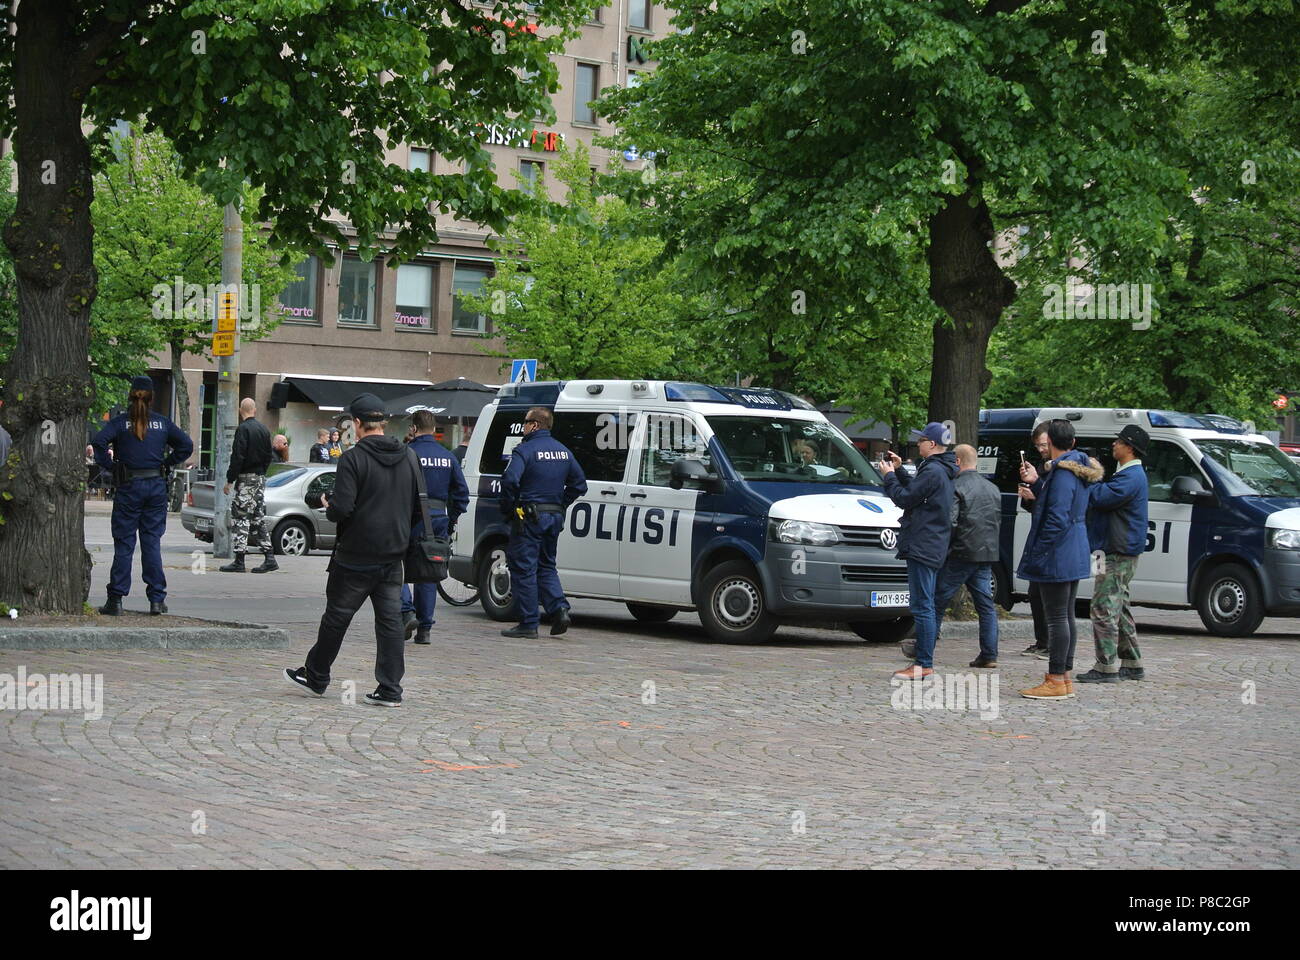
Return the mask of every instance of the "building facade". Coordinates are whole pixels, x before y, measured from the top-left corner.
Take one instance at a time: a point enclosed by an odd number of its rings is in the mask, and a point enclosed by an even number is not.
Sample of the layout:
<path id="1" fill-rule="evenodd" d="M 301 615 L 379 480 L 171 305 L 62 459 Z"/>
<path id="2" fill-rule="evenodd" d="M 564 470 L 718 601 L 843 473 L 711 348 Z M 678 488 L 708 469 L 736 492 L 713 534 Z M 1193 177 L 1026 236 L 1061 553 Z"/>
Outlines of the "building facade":
<path id="1" fill-rule="evenodd" d="M 492 273 L 495 254 L 487 248 L 488 229 L 443 215 L 438 221 L 439 237 L 419 257 L 392 268 L 381 255 L 368 262 L 342 249 L 331 267 L 314 256 L 297 265 L 299 279 L 283 292 L 284 321 L 265 339 L 239 343 L 240 395 L 255 398 L 262 423 L 290 438 L 291 460 L 303 460 L 318 428 L 332 426 L 348 398 L 367 389 L 388 400 L 433 383 L 463 377 L 493 385 L 503 381 L 503 361 L 487 352 L 504 349 L 488 315 L 475 314 L 458 305 L 456 291 L 477 291 Z M 593 137 L 615 131 L 588 106 L 606 87 L 635 85 L 639 72 L 652 66 L 641 45 L 670 32 L 668 9 L 645 0 L 617 0 L 600 8 L 556 58 L 560 89 L 553 97 L 556 121 L 531 125 L 522 138 L 497 127 L 484 130 L 484 143 L 503 187 L 518 188 L 516 173 L 549 194 L 553 184 L 550 161 L 560 146 L 582 141 L 590 148 L 592 165 L 603 169 L 610 161 L 636 168 L 643 162 L 593 145 Z M 169 355 L 160 352 L 151 365 L 161 411 L 175 411 L 175 389 L 187 390 L 198 466 L 213 466 L 211 434 L 216 392 L 216 361 L 209 355 L 184 354 L 182 383 L 174 383 Z M 386 153 L 385 161 L 439 174 L 460 172 L 460 167 L 417 144 L 402 144 Z M 452 444 L 460 438 L 459 425 L 446 423 L 443 437 Z M 534 138 L 543 144 L 541 153 L 531 148 Z"/>

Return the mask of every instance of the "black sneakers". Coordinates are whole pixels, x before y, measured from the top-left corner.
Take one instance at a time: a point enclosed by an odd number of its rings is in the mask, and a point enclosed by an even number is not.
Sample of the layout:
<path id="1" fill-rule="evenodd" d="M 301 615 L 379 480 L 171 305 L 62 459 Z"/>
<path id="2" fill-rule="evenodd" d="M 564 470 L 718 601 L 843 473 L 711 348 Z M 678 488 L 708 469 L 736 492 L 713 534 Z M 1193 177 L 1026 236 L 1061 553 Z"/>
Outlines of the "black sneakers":
<path id="1" fill-rule="evenodd" d="M 996 668 L 998 664 L 996 659 L 989 659 L 982 657 L 978 657 L 968 665 L 973 668 L 986 669 L 991 669 Z"/>
<path id="2" fill-rule="evenodd" d="M 517 625 L 514 627 L 501 630 L 501 636 L 512 638 L 537 638 L 538 635 L 536 630 L 527 628 L 522 625 Z"/>
<path id="3" fill-rule="evenodd" d="M 377 689 L 375 692 L 366 694 L 363 699 L 367 703 L 373 705 L 387 707 L 399 707 L 401 703 L 401 698 L 392 698 Z"/>
<path id="4" fill-rule="evenodd" d="M 313 685 L 306 676 L 304 667 L 300 667 L 296 669 L 286 668 L 283 673 L 287 680 L 309 693 L 318 697 L 322 697 L 325 693 L 326 687 Z"/>
<path id="5" fill-rule="evenodd" d="M 564 634 L 568 629 L 571 624 L 571 618 L 568 607 L 561 607 L 554 615 L 552 624 L 550 628 L 550 635 L 555 636 Z"/>
<path id="6" fill-rule="evenodd" d="M 419 627 L 415 635 L 414 643 L 423 645 L 427 645 L 431 643 L 430 636 L 430 628 L 426 627 Z"/>
<path id="7" fill-rule="evenodd" d="M 407 611 L 403 613 L 404 631 L 404 639 L 409 642 L 416 631 L 418 626 L 417 614 L 413 611 Z"/>
<path id="8" fill-rule="evenodd" d="M 1107 673 L 1100 672 L 1094 668 L 1085 673 L 1076 675 L 1073 679 L 1078 682 L 1083 683 L 1115 683 L 1119 682 L 1120 678 L 1119 674 Z"/>
<path id="9" fill-rule="evenodd" d="M 1041 647 L 1036 644 L 1033 644 L 1020 653 L 1023 656 L 1032 656 L 1041 659 L 1048 659 L 1048 650 L 1046 646 Z"/>
<path id="10" fill-rule="evenodd" d="M 1117 675 L 1120 679 L 1131 680 L 1144 680 L 1145 672 L 1143 667 L 1127 667 L 1121 666 Z"/>

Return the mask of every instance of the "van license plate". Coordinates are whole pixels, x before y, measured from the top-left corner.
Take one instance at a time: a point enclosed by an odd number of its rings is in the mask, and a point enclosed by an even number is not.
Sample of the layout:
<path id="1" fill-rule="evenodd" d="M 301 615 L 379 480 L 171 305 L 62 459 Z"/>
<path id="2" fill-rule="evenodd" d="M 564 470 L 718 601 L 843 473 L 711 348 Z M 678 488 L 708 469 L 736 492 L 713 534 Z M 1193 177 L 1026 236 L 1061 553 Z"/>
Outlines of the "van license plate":
<path id="1" fill-rule="evenodd" d="M 871 607 L 907 607 L 910 603 L 910 592 L 884 592 L 872 591 L 868 602 Z"/>

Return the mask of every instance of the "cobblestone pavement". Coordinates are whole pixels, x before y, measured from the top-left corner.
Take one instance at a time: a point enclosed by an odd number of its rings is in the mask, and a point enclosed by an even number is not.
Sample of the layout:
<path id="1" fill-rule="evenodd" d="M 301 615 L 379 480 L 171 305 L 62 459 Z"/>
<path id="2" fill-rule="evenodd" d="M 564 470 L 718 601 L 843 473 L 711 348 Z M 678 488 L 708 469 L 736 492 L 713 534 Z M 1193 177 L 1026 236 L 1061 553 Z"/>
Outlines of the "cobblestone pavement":
<path id="1" fill-rule="evenodd" d="M 432 647 L 408 646 L 405 703 L 396 711 L 343 703 L 340 681 L 354 680 L 357 697 L 373 688 L 373 635 L 368 612 L 357 615 L 326 699 L 308 698 L 278 674 L 302 661 L 320 613 L 325 556 L 291 560 L 272 576 L 191 574 L 193 543 L 173 519 L 165 541 L 172 613 L 276 622 L 292 631 L 294 651 L 0 651 L 0 671 L 102 673 L 106 684 L 103 718 L 35 710 L 0 710 L 0 867 L 1080 867 L 1299 867 L 1300 626 L 1271 620 L 1255 639 L 1223 640 L 1206 636 L 1193 615 L 1138 611 L 1150 680 L 1080 688 L 1066 704 L 1023 700 L 1015 692 L 1041 676 L 1044 662 L 1015 655 L 1023 642 L 1002 650 L 999 717 L 983 719 L 978 711 L 894 709 L 889 674 L 901 664 L 895 646 L 866 645 L 842 633 L 789 628 L 763 648 L 707 644 L 697 619 L 683 614 L 667 625 L 640 626 L 615 604 L 575 602 L 576 626 L 566 638 L 507 641 L 478 609 L 439 608 Z M 109 559 L 107 517 L 91 516 L 86 531 L 96 563 L 92 600 L 99 602 Z M 939 643 L 938 670 L 963 670 L 976 651 L 973 639 Z M 127 608 L 144 604 L 138 578 Z M 1243 703 L 1245 681 L 1253 682 L 1256 703 Z"/>

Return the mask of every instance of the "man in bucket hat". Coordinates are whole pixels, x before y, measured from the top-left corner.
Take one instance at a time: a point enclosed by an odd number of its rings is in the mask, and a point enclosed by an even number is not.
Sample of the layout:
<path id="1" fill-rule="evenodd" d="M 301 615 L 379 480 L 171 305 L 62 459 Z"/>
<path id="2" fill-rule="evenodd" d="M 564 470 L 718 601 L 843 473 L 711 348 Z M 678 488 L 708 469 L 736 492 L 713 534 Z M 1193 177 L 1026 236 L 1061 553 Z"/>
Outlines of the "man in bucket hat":
<path id="1" fill-rule="evenodd" d="M 1148 481 L 1141 460 L 1149 446 L 1149 436 L 1141 427 L 1129 423 L 1112 443 L 1112 453 L 1118 465 L 1112 478 L 1089 487 L 1089 545 L 1094 557 L 1095 586 L 1090 608 L 1093 628 L 1096 663 L 1089 672 L 1074 677 L 1080 683 L 1111 683 L 1126 679 L 1143 679 L 1144 673 L 1130 601 L 1130 585 L 1139 559 L 1146 548 L 1148 517 Z"/>

